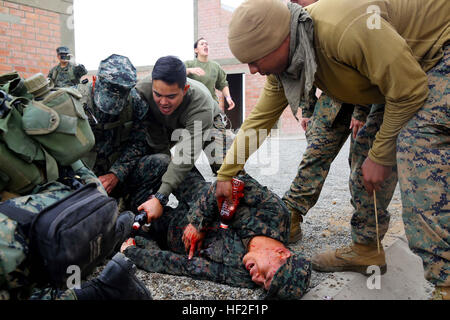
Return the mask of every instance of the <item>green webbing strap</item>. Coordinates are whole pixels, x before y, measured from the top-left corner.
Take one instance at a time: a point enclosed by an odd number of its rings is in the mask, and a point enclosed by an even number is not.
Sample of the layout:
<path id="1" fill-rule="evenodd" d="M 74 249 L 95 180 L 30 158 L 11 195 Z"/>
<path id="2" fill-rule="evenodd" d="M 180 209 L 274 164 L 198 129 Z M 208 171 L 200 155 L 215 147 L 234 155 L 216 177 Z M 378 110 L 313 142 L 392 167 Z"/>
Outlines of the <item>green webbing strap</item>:
<path id="1" fill-rule="evenodd" d="M 42 147 L 42 151 L 43 150 L 45 155 L 46 169 L 47 180 L 48 182 L 55 181 L 59 178 L 59 172 L 57 163 L 55 159 L 46 151 L 44 147 Z"/>
<path id="2" fill-rule="evenodd" d="M 70 63 L 69 69 L 69 73 L 70 81 L 74 84 L 72 85 L 76 85 L 79 84 L 79 80 L 77 80 L 76 76 L 75 78 L 75 74 L 74 72 L 75 66 L 71 64 Z"/>
<path id="3" fill-rule="evenodd" d="M 114 129 L 120 126 L 121 125 L 121 121 L 119 119 L 118 121 L 106 123 L 104 124 L 99 124 L 96 126 L 100 129 L 105 130 L 109 130 Z"/>
<path id="4" fill-rule="evenodd" d="M 79 160 L 77 161 L 72 164 L 71 165 L 72 170 L 75 172 L 79 170 L 84 167 L 85 167 L 85 164 L 81 161 L 83 160 Z"/>
<path id="5" fill-rule="evenodd" d="M 83 154 L 82 160 L 85 164 L 88 169 L 93 170 L 96 163 L 97 158 L 97 154 L 96 152 L 91 150 L 92 151 L 90 151 L 84 155 Z"/>
<path id="6" fill-rule="evenodd" d="M 127 104 L 124 110 L 121 112 L 119 120 L 121 126 L 118 133 L 116 143 L 115 145 L 118 147 L 125 141 L 127 140 L 133 123 L 132 119 L 133 113 L 132 103 L 131 98 L 131 94 L 128 94 Z"/>
<path id="7" fill-rule="evenodd" d="M 51 79 L 53 83 L 54 86 L 56 81 L 56 80 L 59 74 L 59 68 L 57 67 L 53 70 Z"/>

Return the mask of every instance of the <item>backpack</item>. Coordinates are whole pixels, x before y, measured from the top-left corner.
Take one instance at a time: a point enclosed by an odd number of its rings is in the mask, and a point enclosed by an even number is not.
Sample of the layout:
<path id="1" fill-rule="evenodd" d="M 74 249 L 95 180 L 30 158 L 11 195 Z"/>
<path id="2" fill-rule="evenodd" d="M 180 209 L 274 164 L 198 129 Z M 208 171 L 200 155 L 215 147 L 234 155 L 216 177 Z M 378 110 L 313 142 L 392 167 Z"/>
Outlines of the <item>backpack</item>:
<path id="1" fill-rule="evenodd" d="M 82 105 L 80 101 L 81 95 L 75 89 L 62 88 L 47 95 L 43 101 L 30 100 L 25 97 L 12 97 L 0 90 L 0 147 L 1 151 L 0 160 L 0 191 L 5 190 L 23 195 L 30 191 L 38 184 L 57 180 L 59 176 L 58 166 L 67 166 L 77 161 L 95 145 L 95 139 Z"/>
<path id="2" fill-rule="evenodd" d="M 57 162 L 59 165 L 66 166 L 71 164 L 78 160 L 93 147 L 95 143 L 95 139 L 82 105 L 79 99 L 81 99 L 81 94 L 74 89 L 66 88 L 62 88 L 49 94 L 42 102 L 34 100 L 25 108 L 23 112 L 22 123 L 24 131 L 35 140 L 39 142 Z"/>
<path id="3" fill-rule="evenodd" d="M 68 267 L 74 265 L 80 268 L 82 279 L 90 274 L 97 265 L 114 252 L 115 227 L 118 214 L 118 208 L 115 200 L 99 192 L 95 183 L 90 183 L 73 192 L 73 193 L 41 211 L 37 214 L 10 205 L 8 201 L 0 204 L 0 212 L 10 218 L 18 222 L 22 233 L 28 235 L 30 251 L 31 278 L 38 284 L 45 284 L 49 283 L 54 287 L 65 287 L 68 276 Z"/>
<path id="4" fill-rule="evenodd" d="M 4 100 L 2 104 L 4 112 L 1 113 L 0 120 L 0 191 L 7 190 L 14 193 L 25 194 L 29 192 L 37 185 L 45 182 L 45 173 L 46 171 L 48 181 L 58 179 L 58 170 L 56 162 L 41 146 L 24 132 L 22 128 L 22 118 L 21 114 L 23 105 L 19 98 L 13 99 L 8 102 L 6 100 L 8 96 L 4 92 L 0 91 L 0 100 Z M 41 168 L 45 164 L 45 170 Z"/>

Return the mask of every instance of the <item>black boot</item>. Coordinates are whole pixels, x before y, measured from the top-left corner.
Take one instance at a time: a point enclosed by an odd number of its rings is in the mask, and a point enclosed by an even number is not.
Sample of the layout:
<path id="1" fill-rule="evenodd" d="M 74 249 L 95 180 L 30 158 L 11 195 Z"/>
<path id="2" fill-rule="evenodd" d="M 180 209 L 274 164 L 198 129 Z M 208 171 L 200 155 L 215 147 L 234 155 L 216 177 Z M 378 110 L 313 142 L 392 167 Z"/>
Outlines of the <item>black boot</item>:
<path id="1" fill-rule="evenodd" d="M 78 300 L 151 300 L 152 298 L 150 293 L 143 283 L 135 277 L 136 267 L 127 257 L 121 253 L 117 253 L 107 265 L 98 277 L 82 284 L 81 289 L 76 289 L 74 290 Z"/>

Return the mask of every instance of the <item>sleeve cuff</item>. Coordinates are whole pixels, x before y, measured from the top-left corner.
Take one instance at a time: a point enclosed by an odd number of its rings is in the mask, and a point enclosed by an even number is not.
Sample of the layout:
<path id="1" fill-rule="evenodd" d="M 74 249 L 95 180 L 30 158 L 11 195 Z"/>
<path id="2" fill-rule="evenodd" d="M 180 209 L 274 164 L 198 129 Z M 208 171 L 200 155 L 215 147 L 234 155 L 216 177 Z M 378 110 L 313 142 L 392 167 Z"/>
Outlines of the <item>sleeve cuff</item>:
<path id="1" fill-rule="evenodd" d="M 113 168 L 112 167 L 109 171 L 109 173 L 111 173 L 115 175 L 119 180 L 121 183 L 124 182 L 126 175 L 124 172 L 118 171 Z"/>
<path id="2" fill-rule="evenodd" d="M 394 154 L 394 158 L 392 159 L 387 159 L 389 158 L 383 159 L 381 159 L 374 156 L 372 149 L 370 149 L 368 155 L 369 158 L 374 162 L 380 165 L 391 167 L 396 165 L 396 161 L 395 152 Z"/>
<path id="3" fill-rule="evenodd" d="M 220 174 L 218 174 L 217 177 L 217 181 L 228 181 L 232 180 L 233 177 L 228 176 Z"/>
<path id="4" fill-rule="evenodd" d="M 172 188 L 166 183 L 162 183 L 161 187 L 159 188 L 158 192 L 168 197 L 169 197 L 169 196 L 172 192 Z"/>

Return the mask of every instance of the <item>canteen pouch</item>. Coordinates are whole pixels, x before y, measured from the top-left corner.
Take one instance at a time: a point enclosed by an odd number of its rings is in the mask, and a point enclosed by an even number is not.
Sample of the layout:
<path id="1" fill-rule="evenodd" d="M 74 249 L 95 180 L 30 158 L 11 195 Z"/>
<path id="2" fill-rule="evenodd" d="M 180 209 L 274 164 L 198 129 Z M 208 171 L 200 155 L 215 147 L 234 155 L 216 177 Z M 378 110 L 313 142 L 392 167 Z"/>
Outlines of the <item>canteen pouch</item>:
<path id="1" fill-rule="evenodd" d="M 42 101 L 32 101 L 24 110 L 22 121 L 24 131 L 30 136 L 41 144 L 56 161 L 60 165 L 65 166 L 69 165 L 80 159 L 86 153 L 91 150 L 95 143 L 95 139 L 87 118 L 80 101 L 81 95 L 78 91 L 72 89 L 62 88 L 50 94 Z"/>
<path id="2" fill-rule="evenodd" d="M 58 169 L 55 161 L 43 150 L 39 144 L 28 136 L 22 129 L 22 117 L 20 112 L 28 100 L 21 98 L 16 98 L 7 103 L 8 111 L 6 115 L 0 118 L 0 185 L 0 190 L 7 190 L 14 193 L 23 194 L 30 192 L 37 184 L 46 182 L 44 172 L 36 165 L 36 161 L 41 161 L 43 166 L 47 171 L 47 178 L 55 181 L 58 177 Z"/>
<path id="3" fill-rule="evenodd" d="M 0 141 L 3 141 L 7 147 L 23 160 L 29 163 L 38 160 L 45 160 L 44 154 L 40 147 L 40 145 L 25 133 L 22 129 L 22 116 L 17 107 L 12 107 L 8 113 L 4 118 L 0 118 Z M 19 98 L 12 101 L 9 105 L 14 106 L 14 101 L 18 100 Z"/>
<path id="4" fill-rule="evenodd" d="M 44 182 L 45 180 L 41 171 L 34 163 L 28 163 L 16 156 L 8 149 L 4 143 L 0 142 L 0 191 L 7 190 L 14 193 L 21 194 L 29 193 L 35 186 Z"/>

